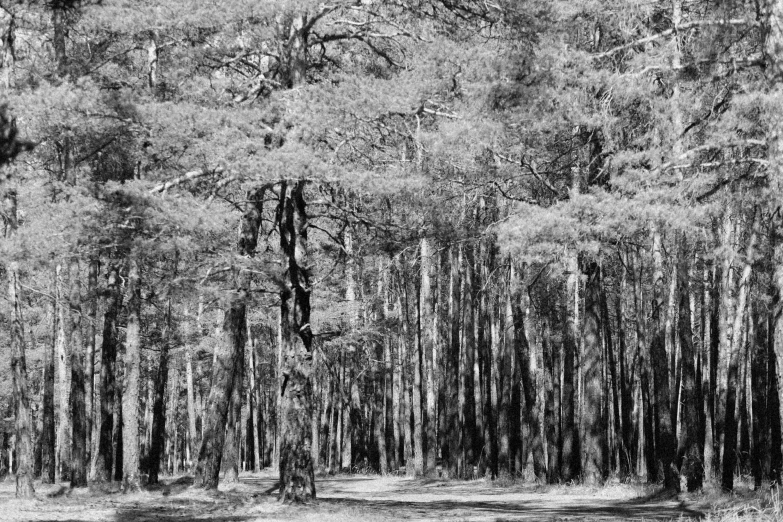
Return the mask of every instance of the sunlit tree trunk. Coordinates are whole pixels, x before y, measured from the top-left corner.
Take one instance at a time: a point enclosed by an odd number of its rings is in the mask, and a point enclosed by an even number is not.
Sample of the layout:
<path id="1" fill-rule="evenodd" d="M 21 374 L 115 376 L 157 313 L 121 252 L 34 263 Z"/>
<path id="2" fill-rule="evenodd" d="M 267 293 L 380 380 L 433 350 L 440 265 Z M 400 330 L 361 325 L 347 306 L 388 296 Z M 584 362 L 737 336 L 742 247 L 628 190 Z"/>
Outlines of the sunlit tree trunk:
<path id="1" fill-rule="evenodd" d="M 421 270 L 419 308 L 420 354 L 424 365 L 426 376 L 426 420 L 424 430 L 426 434 L 426 455 L 424 459 L 422 472 L 432 475 L 435 471 L 437 448 L 436 427 L 437 429 L 436 409 L 435 370 L 436 332 L 435 311 L 431 280 L 433 269 L 431 245 L 427 238 L 422 238 L 420 242 Z"/>
<path id="2" fill-rule="evenodd" d="M 71 425 L 69 401 L 70 384 L 69 380 L 70 372 L 70 355 L 69 336 L 70 314 L 68 310 L 69 294 L 67 267 L 64 267 L 62 261 L 58 261 L 56 267 L 58 324 L 56 349 L 57 357 L 59 409 L 58 414 L 57 453 L 57 481 L 66 481 L 70 479 L 69 469 L 71 460 Z"/>
<path id="3" fill-rule="evenodd" d="M 141 311 L 141 299 L 140 292 L 141 280 L 139 261 L 132 253 L 129 262 L 128 287 L 128 302 L 127 306 L 128 318 L 126 332 L 125 355 L 125 383 L 122 404 L 123 419 L 122 436 L 122 457 L 123 469 L 122 478 L 124 491 L 134 491 L 140 488 L 139 422 L 138 411 L 140 388 L 140 369 L 141 339 L 140 333 Z"/>
<path id="4" fill-rule="evenodd" d="M 397 260 L 398 289 L 397 300 L 397 306 L 401 328 L 399 341 L 400 351 L 401 378 L 400 382 L 402 393 L 401 419 L 403 426 L 402 430 L 404 438 L 404 457 L 407 476 L 414 476 L 415 472 L 414 462 L 413 433 L 411 421 L 413 413 L 410 379 L 407 374 L 410 367 L 410 352 L 408 347 L 409 339 L 409 324 L 407 300 L 407 285 L 404 274 L 404 259 L 401 253 Z"/>

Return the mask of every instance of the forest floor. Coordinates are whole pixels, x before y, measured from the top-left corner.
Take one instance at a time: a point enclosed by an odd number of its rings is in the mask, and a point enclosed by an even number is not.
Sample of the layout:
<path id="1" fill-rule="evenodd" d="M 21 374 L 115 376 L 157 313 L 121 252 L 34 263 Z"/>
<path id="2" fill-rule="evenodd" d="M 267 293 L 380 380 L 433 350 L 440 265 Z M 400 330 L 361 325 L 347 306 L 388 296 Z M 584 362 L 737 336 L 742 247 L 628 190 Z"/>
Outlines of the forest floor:
<path id="1" fill-rule="evenodd" d="M 491 482 L 487 480 L 447 481 L 434 479 L 416 480 L 401 477 L 362 475 L 317 478 L 317 501 L 305 506 L 283 505 L 276 500 L 276 477 L 270 470 L 259 473 L 242 473 L 240 483 L 221 485 L 216 493 L 190 487 L 192 479 L 186 476 L 164 479 L 162 485 L 150 490 L 125 495 L 116 491 L 72 490 L 65 486 L 36 484 L 36 500 L 18 500 L 14 498 L 14 482 L 11 478 L 0 483 L 0 520 L 8 522 L 49 521 L 181 522 L 195 520 L 234 522 L 280 520 L 367 522 L 377 520 L 479 521 L 532 520 L 556 521 L 561 520 L 668 520 L 701 519 L 711 507 L 705 497 L 696 498 L 662 496 L 649 487 L 613 484 L 599 488 L 555 486 Z"/>

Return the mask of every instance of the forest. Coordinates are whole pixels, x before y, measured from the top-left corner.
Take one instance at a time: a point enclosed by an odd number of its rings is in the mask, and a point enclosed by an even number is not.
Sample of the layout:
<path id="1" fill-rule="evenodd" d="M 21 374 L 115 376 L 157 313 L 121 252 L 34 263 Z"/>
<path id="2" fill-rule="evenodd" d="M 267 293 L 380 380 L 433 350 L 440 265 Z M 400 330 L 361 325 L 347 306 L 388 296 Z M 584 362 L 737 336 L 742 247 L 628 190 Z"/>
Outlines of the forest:
<path id="1" fill-rule="evenodd" d="M 287 503 L 313 503 L 322 477 L 369 475 L 431 480 L 553 485 L 651 484 L 671 493 L 775 488 L 782 478 L 783 341 L 783 0 L 133 0 L 0 0 L 0 218 L 0 347 L 0 472 L 20 500 L 54 484 L 132 494 L 187 475 L 191 489 L 216 490 L 266 470 L 274 475 L 275 497 Z"/>

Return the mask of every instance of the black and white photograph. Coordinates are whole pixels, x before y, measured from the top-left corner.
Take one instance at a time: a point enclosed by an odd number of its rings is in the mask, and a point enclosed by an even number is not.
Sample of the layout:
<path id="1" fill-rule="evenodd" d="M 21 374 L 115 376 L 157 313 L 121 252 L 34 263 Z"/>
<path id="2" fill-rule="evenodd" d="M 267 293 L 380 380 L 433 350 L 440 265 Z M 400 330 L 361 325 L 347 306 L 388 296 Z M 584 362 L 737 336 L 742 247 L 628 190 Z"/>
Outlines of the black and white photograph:
<path id="1" fill-rule="evenodd" d="M 634 521 L 777 522 L 783 513 L 783 0 L 0 0 L 0 520 L 8 522 L 373 522 Z"/>

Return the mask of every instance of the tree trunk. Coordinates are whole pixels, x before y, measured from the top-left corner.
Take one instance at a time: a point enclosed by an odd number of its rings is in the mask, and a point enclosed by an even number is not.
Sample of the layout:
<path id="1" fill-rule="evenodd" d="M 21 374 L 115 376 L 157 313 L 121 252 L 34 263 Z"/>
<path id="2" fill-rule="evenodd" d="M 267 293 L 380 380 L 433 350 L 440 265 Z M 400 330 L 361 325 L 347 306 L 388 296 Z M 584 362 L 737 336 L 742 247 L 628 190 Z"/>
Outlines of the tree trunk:
<path id="1" fill-rule="evenodd" d="M 79 259 L 73 256 L 70 263 L 70 318 L 71 372 L 70 411 L 72 427 L 71 487 L 83 487 L 87 485 L 88 447 L 88 436 L 85 401 L 85 397 L 89 390 L 86 389 L 84 366 L 85 359 L 84 355 L 85 345 L 82 334 L 81 313 L 81 279 Z"/>
<path id="2" fill-rule="evenodd" d="M 223 480 L 224 483 L 234 483 L 238 482 L 241 465 L 240 451 L 241 441 L 241 409 L 242 397 L 243 363 L 244 357 L 240 356 L 235 359 L 234 376 L 234 384 L 231 396 L 226 427 L 226 434 L 221 463 L 221 469 L 224 473 Z M 244 355 L 244 345 L 241 354 Z"/>
<path id="3" fill-rule="evenodd" d="M 99 262 L 97 258 L 92 258 L 89 263 L 88 274 L 87 303 L 88 308 L 86 334 L 86 347 L 87 355 L 86 359 L 85 394 L 87 453 L 86 459 L 89 465 L 93 459 L 94 427 L 94 394 L 95 386 L 94 382 L 97 320 L 97 301 Z"/>
<path id="4" fill-rule="evenodd" d="M 413 391 L 412 395 L 413 403 L 414 433 L 414 468 L 416 476 L 423 476 L 425 472 L 425 464 L 424 445 L 429 434 L 429 430 L 425 431 L 425 424 L 423 400 L 426 396 L 423 386 L 423 371 L 425 354 L 432 349 L 431 313 L 430 258 L 429 247 L 426 238 L 420 241 L 421 271 L 420 290 L 417 309 L 417 337 L 413 355 Z"/>
<path id="5" fill-rule="evenodd" d="M 727 384 L 723 455 L 721 487 L 725 491 L 732 491 L 736 461 L 737 437 L 737 429 L 735 415 L 736 397 L 738 382 L 739 363 L 743 330 L 742 326 L 745 313 L 750 282 L 750 277 L 754 260 L 757 230 L 758 213 L 754 208 L 749 241 L 747 247 L 745 263 L 738 283 L 739 287 L 730 347 L 729 360 L 727 372 Z"/>
<path id="6" fill-rule="evenodd" d="M 113 449 L 114 406 L 117 391 L 116 386 L 117 326 L 119 310 L 122 300 L 122 292 L 120 287 L 119 268 L 118 263 L 113 263 L 109 269 L 107 291 L 108 295 L 104 320 L 101 353 L 101 365 L 99 402 L 100 416 L 98 450 L 96 460 L 96 482 L 112 481 Z"/>
<path id="7" fill-rule="evenodd" d="M 545 380 L 544 384 L 545 392 L 544 423 L 547 446 L 547 479 L 550 484 L 558 483 L 561 469 L 560 460 L 560 378 L 559 349 L 552 341 L 552 336 L 548 317 L 543 317 L 541 326 L 542 334 L 542 345 L 544 362 Z"/>
<path id="8" fill-rule="evenodd" d="M 397 306 L 402 329 L 400 336 L 400 354 L 402 398 L 401 416 L 403 425 L 404 445 L 404 457 L 407 476 L 414 476 L 415 472 L 414 462 L 413 435 L 411 420 L 413 413 L 413 406 L 411 400 L 411 389 L 409 379 L 406 371 L 410 366 L 408 345 L 409 339 L 409 325 L 407 301 L 407 286 L 404 276 L 404 262 L 401 254 L 398 259 L 397 269 L 399 288 L 397 299 Z M 401 298 L 405 295 L 406 299 Z"/>
<path id="9" fill-rule="evenodd" d="M 691 312 L 688 259 L 683 243 L 683 251 L 680 256 L 680 260 L 678 268 L 679 306 L 679 329 L 682 364 L 682 429 L 679 435 L 679 442 L 677 456 L 677 466 L 682 474 L 686 479 L 687 491 L 692 492 L 702 487 L 703 480 L 703 450 L 699 440 L 699 422 L 701 406 L 698 402 L 697 390 L 700 383 L 697 382 L 694 364 L 695 354 L 691 324 Z"/>
<path id="10" fill-rule="evenodd" d="M 450 250 L 449 311 L 450 338 L 448 349 L 445 355 L 447 407 L 447 422 L 444 428 L 447 432 L 447 444 L 444 456 L 447 462 L 449 476 L 453 478 L 464 474 L 464 468 L 461 441 L 460 408 L 460 336 L 461 326 L 460 315 L 461 283 L 460 272 L 462 260 L 462 247 L 451 245 Z"/>
<path id="11" fill-rule="evenodd" d="M 431 475 L 435 473 L 437 450 L 437 435 L 435 365 L 437 361 L 435 356 L 437 335 L 436 328 L 436 317 L 431 280 L 433 268 L 431 247 L 427 238 L 422 238 L 420 242 L 421 268 L 420 294 L 419 305 L 419 327 L 421 344 L 420 348 L 426 371 L 426 421 L 425 425 L 426 437 L 426 456 L 422 471 Z"/>
<path id="12" fill-rule="evenodd" d="M 15 260 L 6 265 L 9 285 L 8 299 L 12 307 L 10 340 L 11 348 L 12 393 L 14 414 L 14 426 L 16 465 L 16 498 L 32 498 L 35 493 L 33 483 L 33 464 L 32 421 L 28 389 L 24 333 L 24 321 L 22 313 L 21 294 L 19 279 L 19 265 Z M 9 188 L 3 197 L 3 209 L 6 238 L 15 233 L 18 226 L 17 213 L 17 191 Z M 13 466 L 9 464 L 9 471 L 14 472 Z"/>
<path id="13" fill-rule="evenodd" d="M 578 298 L 578 265 L 575 255 L 569 255 L 567 270 L 567 279 L 566 306 L 562 313 L 565 317 L 563 337 L 563 359 L 561 417 L 562 434 L 561 477 L 563 481 L 568 482 L 577 478 L 580 472 L 579 463 L 578 438 L 575 421 L 574 386 L 574 365 L 577 348 L 578 328 L 576 317 L 576 302 Z"/>
<path id="14" fill-rule="evenodd" d="M 123 466 L 122 487 L 125 492 L 140 490 L 139 420 L 138 413 L 140 386 L 140 363 L 141 347 L 140 326 L 141 319 L 140 272 L 139 261 L 132 253 L 129 262 L 128 289 L 128 302 L 127 306 L 128 318 L 126 333 L 125 354 L 125 382 L 122 405 L 123 416 L 122 443 L 123 450 L 122 457 Z"/>
<path id="15" fill-rule="evenodd" d="M 224 307 L 225 312 L 222 328 L 222 340 L 215 347 L 217 364 L 213 367 L 212 381 L 204 420 L 205 426 L 195 473 L 194 485 L 208 489 L 217 489 L 224 447 L 226 426 L 232 393 L 235 387 L 235 371 L 239 364 L 236 359 L 242 356 L 245 344 L 246 326 L 246 296 L 244 291 L 236 291 L 226 297 L 228 301 Z"/>
<path id="16" fill-rule="evenodd" d="M 768 0 L 766 7 L 766 18 L 764 22 L 764 45 L 765 71 L 772 95 L 779 97 L 783 88 L 783 0 Z M 777 423 L 775 436 L 780 437 L 780 423 L 783 419 L 783 402 L 778 395 L 783 389 L 783 243 L 780 239 L 781 233 L 781 222 L 776 221 L 776 243 L 774 251 L 774 262 L 775 308 L 773 322 L 773 344 L 777 374 L 776 382 L 778 394 L 774 395 L 778 408 L 778 415 L 773 415 L 773 423 Z M 779 191 L 783 180 L 783 118 L 779 111 L 772 111 L 772 119 L 767 135 L 769 170 L 773 190 Z M 776 454 L 782 451 L 783 438 L 773 442 Z M 779 467 L 782 463 L 778 462 L 775 476 L 780 481 L 781 470 Z"/>
<path id="17" fill-rule="evenodd" d="M 286 257 L 289 285 L 281 294 L 281 314 L 283 329 L 283 351 L 285 359 L 281 379 L 280 488 L 280 499 L 284 501 L 305 501 L 316 496 L 313 468 L 307 432 L 311 424 L 312 372 L 312 334 L 310 324 L 310 266 L 308 256 L 308 221 L 304 196 L 304 182 L 289 184 L 284 182 L 280 190 L 279 227 L 282 249 Z"/>
<path id="18" fill-rule="evenodd" d="M 70 367 L 69 327 L 71 323 L 70 314 L 68 310 L 69 292 L 67 268 L 63 267 L 62 261 L 58 261 L 56 267 L 58 312 L 57 351 L 58 370 L 59 418 L 57 438 L 57 465 L 58 471 L 57 476 L 59 481 L 65 481 L 70 479 L 69 469 L 71 460 L 70 450 L 71 434 L 69 395 L 70 387 L 69 379 Z"/>
<path id="19" fill-rule="evenodd" d="M 463 314 L 464 319 L 463 330 L 464 341 L 462 345 L 463 351 L 461 359 L 462 367 L 460 372 L 461 378 L 460 402 L 462 406 L 463 426 L 462 447 L 465 457 L 465 466 L 464 473 L 467 478 L 473 477 L 474 471 L 478 457 L 475 450 L 477 425 L 476 416 L 475 390 L 474 386 L 476 341 L 475 331 L 474 284 L 474 272 L 473 253 L 470 247 L 465 247 L 464 256 L 464 264 L 465 268 L 462 289 L 462 296 L 464 309 Z"/>
<path id="20" fill-rule="evenodd" d="M 589 484 L 602 484 L 608 474 L 608 456 L 606 436 L 606 419 L 603 406 L 603 385 L 602 370 L 603 348 L 602 335 L 603 331 L 601 307 L 601 269 L 597 263 L 591 260 L 586 262 L 584 273 L 587 278 L 585 293 L 583 360 L 585 395 L 587 403 L 583 412 L 585 420 L 584 449 L 584 480 Z"/>
<path id="21" fill-rule="evenodd" d="M 44 349 L 44 363 L 42 413 L 41 452 L 41 479 L 44 484 L 54 484 L 56 468 L 55 463 L 56 440 L 55 431 L 54 399 L 55 347 L 58 326 L 56 297 L 50 301 L 48 312 L 51 319 L 51 340 Z M 56 289 L 56 275 L 53 274 L 52 289 Z M 55 290 L 51 295 L 57 295 Z"/>
<path id="22" fill-rule="evenodd" d="M 169 364 L 169 352 L 171 340 L 171 299 L 169 298 L 166 305 L 163 339 L 158 360 L 155 382 L 152 415 L 151 442 L 145 464 L 145 471 L 148 476 L 148 485 L 159 483 L 159 473 L 165 435 L 165 397 L 167 382 L 169 375 L 168 368 Z"/>
<path id="23" fill-rule="evenodd" d="M 665 488 L 679 491 L 679 481 L 676 471 L 673 466 L 676 455 L 676 442 L 673 430 L 670 403 L 669 374 L 669 362 L 666 356 L 665 324 L 664 303 L 663 269 L 661 236 L 657 228 L 653 227 L 653 262 L 654 266 L 653 281 L 654 292 L 652 321 L 656 329 L 650 344 L 650 360 L 653 366 L 654 392 L 658 426 L 656 441 L 656 453 L 663 469 Z"/>

